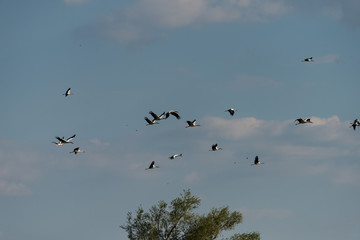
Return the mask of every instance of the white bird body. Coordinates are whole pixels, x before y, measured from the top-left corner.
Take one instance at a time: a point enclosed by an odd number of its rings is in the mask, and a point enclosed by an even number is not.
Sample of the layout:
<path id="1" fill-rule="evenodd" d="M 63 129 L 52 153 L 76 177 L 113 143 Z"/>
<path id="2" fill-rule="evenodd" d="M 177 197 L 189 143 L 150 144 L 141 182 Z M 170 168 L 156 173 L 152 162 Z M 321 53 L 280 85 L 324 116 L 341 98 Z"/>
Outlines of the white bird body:
<path id="1" fill-rule="evenodd" d="M 151 120 L 148 118 L 146 117 L 144 118 L 148 124 L 146 125 L 150 125 L 159 124 L 158 121 L 157 123 L 155 119 Z"/>
<path id="2" fill-rule="evenodd" d="M 235 113 L 235 111 L 237 111 L 237 109 L 231 108 L 227 110 L 225 110 L 225 112 L 229 112 L 232 117 Z"/>
<path id="3" fill-rule="evenodd" d="M 63 136 L 63 138 L 57 137 L 56 138 L 57 140 L 63 144 L 72 143 L 72 144 L 74 143 L 70 141 L 74 138 L 75 138 L 76 134 L 74 134 L 74 135 L 66 139 L 65 140 Z"/>
<path id="4" fill-rule="evenodd" d="M 308 123 L 312 123 L 310 118 L 302 119 L 304 118 L 299 118 L 294 121 L 294 122 L 298 121 L 297 122 L 295 125 L 303 124 Z"/>
<path id="5" fill-rule="evenodd" d="M 261 162 L 260 163 L 259 158 L 257 155 L 254 160 L 254 163 L 250 165 L 254 166 L 252 165 L 257 165 L 264 164 L 264 162 Z"/>
<path id="6" fill-rule="evenodd" d="M 64 144 L 60 141 L 58 142 L 51 142 L 58 146 L 62 146 Z"/>
<path id="7" fill-rule="evenodd" d="M 208 151 L 215 151 L 222 150 L 222 148 L 220 148 L 219 149 L 218 144 L 213 144 L 211 150 Z"/>
<path id="8" fill-rule="evenodd" d="M 313 60 L 314 62 L 313 57 L 309 57 L 311 58 L 306 58 L 302 61 L 305 62 L 313 62 Z"/>
<path id="9" fill-rule="evenodd" d="M 186 128 L 191 127 L 201 126 L 196 124 L 196 119 L 192 121 L 186 121 L 188 125 L 189 126 L 184 127 Z"/>
<path id="10" fill-rule="evenodd" d="M 178 157 L 182 157 L 182 154 L 175 154 L 171 156 L 170 155 L 169 159 L 174 159 Z"/>
<path id="11" fill-rule="evenodd" d="M 78 147 L 74 148 L 75 149 L 71 152 L 69 153 L 74 153 L 76 155 L 78 153 L 86 152 L 84 150 L 80 150 L 80 149 L 81 148 Z"/>
<path id="12" fill-rule="evenodd" d="M 155 161 L 152 161 L 149 167 L 144 170 L 146 170 L 151 169 L 158 168 L 160 167 L 155 165 Z"/>

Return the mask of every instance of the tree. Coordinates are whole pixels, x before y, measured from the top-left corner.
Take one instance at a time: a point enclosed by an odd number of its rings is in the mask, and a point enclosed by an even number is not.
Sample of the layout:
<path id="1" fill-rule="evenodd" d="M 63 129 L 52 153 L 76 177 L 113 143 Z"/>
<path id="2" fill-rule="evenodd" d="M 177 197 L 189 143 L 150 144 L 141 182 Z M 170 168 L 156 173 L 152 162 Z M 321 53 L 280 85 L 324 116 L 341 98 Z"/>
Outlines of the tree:
<path id="1" fill-rule="evenodd" d="M 153 205 L 147 213 L 140 205 L 135 214 L 128 212 L 126 224 L 119 226 L 127 231 L 129 240 L 210 240 L 217 239 L 221 232 L 227 230 L 231 230 L 242 221 L 242 213 L 235 211 L 230 213 L 228 206 L 220 208 L 214 208 L 207 214 L 196 214 L 193 211 L 200 206 L 200 199 L 191 195 L 190 190 L 184 190 L 182 194 L 171 202 L 169 206 L 165 201 L 159 201 L 157 205 Z M 249 233 L 237 234 L 223 240 L 260 240 L 260 234 L 256 232 Z"/>

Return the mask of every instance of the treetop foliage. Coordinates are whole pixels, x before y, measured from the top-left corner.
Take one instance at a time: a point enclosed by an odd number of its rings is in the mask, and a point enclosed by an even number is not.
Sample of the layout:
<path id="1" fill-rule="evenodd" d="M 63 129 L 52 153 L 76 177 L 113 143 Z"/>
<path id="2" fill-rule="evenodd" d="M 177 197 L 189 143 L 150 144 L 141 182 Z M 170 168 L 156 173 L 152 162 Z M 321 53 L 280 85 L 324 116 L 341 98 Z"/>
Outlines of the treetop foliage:
<path id="1" fill-rule="evenodd" d="M 236 211 L 230 212 L 228 207 L 214 208 L 207 214 L 201 215 L 193 212 L 200 206 L 200 199 L 191 195 L 190 190 L 184 190 L 180 197 L 175 198 L 169 205 L 165 201 L 160 201 L 155 205 L 150 208 L 149 212 L 145 212 L 141 205 L 135 213 L 128 212 L 126 224 L 119 226 L 127 231 L 129 240 L 216 240 L 222 231 L 233 229 L 237 224 L 242 223 L 242 214 Z M 260 233 L 253 232 L 248 234 L 236 234 L 225 240 L 260 240 Z"/>

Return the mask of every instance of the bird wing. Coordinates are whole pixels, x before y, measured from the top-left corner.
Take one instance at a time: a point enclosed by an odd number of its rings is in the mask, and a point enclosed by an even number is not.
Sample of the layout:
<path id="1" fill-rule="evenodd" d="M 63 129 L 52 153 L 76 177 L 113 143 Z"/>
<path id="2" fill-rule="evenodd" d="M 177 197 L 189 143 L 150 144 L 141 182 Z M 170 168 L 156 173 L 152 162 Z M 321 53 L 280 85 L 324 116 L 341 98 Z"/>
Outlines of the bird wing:
<path id="1" fill-rule="evenodd" d="M 72 135 L 74 136 L 69 137 L 66 141 L 69 141 L 73 139 L 74 137 L 75 139 L 76 134 Z"/>
<path id="2" fill-rule="evenodd" d="M 189 126 L 193 125 L 192 124 L 192 122 L 190 121 L 186 121 Z"/>
<path id="3" fill-rule="evenodd" d="M 166 114 L 164 111 L 159 117 L 161 119 L 163 119 Z"/>
<path id="4" fill-rule="evenodd" d="M 159 119 L 159 116 L 153 112 L 151 111 L 148 113 L 151 114 L 154 119 Z"/>
<path id="5" fill-rule="evenodd" d="M 56 138 L 56 139 L 63 143 L 67 142 L 63 139 L 64 138 L 57 137 Z"/>
<path id="6" fill-rule="evenodd" d="M 170 114 L 171 114 L 177 118 L 178 119 L 180 119 L 181 118 L 179 114 L 177 114 L 179 113 L 175 111 L 171 111 Z"/>
<path id="7" fill-rule="evenodd" d="M 144 119 L 150 124 L 152 124 L 152 122 L 149 118 L 145 117 Z"/>
<path id="8" fill-rule="evenodd" d="M 258 156 L 256 156 L 254 162 L 256 164 L 260 163 L 259 162 L 259 160 Z"/>
<path id="9" fill-rule="evenodd" d="M 152 161 L 149 167 L 150 168 L 154 168 L 155 163 L 156 162 Z"/>

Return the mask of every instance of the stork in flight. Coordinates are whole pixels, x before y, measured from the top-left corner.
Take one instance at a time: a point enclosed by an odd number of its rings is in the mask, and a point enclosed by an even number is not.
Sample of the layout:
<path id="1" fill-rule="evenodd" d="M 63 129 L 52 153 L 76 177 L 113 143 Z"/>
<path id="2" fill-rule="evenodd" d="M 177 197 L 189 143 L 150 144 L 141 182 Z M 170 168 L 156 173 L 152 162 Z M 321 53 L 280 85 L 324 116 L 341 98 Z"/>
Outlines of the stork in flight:
<path id="1" fill-rule="evenodd" d="M 357 119 L 355 119 L 351 125 L 350 127 L 352 127 L 355 131 L 356 129 L 357 128 L 355 127 L 360 126 L 360 121 Z"/>
<path id="2" fill-rule="evenodd" d="M 157 123 L 155 119 L 151 120 L 148 118 L 146 117 L 144 118 L 148 124 L 145 125 L 150 125 L 159 124 L 158 121 Z"/>
<path id="3" fill-rule="evenodd" d="M 260 163 L 259 158 L 257 155 L 254 160 L 254 163 L 250 165 L 254 166 L 252 165 L 257 165 L 264 164 L 264 162 L 261 162 Z"/>
<path id="4" fill-rule="evenodd" d="M 165 115 L 165 112 L 164 112 L 159 116 L 153 112 L 151 111 L 148 113 L 151 114 L 153 118 L 153 120 L 154 120 L 158 121 L 163 119 Z"/>
<path id="5" fill-rule="evenodd" d="M 188 125 L 189 126 L 184 127 L 186 128 L 191 127 L 201 126 L 196 124 L 196 119 L 192 121 L 186 121 Z"/>
<path id="6" fill-rule="evenodd" d="M 80 150 L 80 149 L 81 148 L 78 147 L 74 148 L 72 152 L 69 153 L 74 153 L 76 156 L 77 153 L 86 152 L 84 150 Z"/>
<path id="7" fill-rule="evenodd" d="M 144 170 L 146 170 L 151 169 L 158 168 L 160 167 L 155 165 L 155 161 L 152 161 L 149 167 Z"/>
<path id="8" fill-rule="evenodd" d="M 174 159 L 178 157 L 182 157 L 182 154 L 175 154 L 171 156 L 170 155 L 169 159 Z"/>
<path id="9" fill-rule="evenodd" d="M 165 118 L 166 119 L 171 115 L 175 116 L 178 120 L 181 118 L 179 114 L 178 115 L 178 111 L 171 110 L 167 112 Z"/>
<path id="10" fill-rule="evenodd" d="M 309 57 L 311 58 L 306 58 L 301 61 L 305 62 L 313 62 L 313 60 L 314 62 L 313 57 Z"/>
<path id="11" fill-rule="evenodd" d="M 74 134 L 74 135 L 66 139 L 65 140 L 63 136 L 63 138 L 57 137 L 56 138 L 57 140 L 63 144 L 72 143 L 72 144 L 74 143 L 70 141 L 74 138 L 75 138 L 76 134 Z"/>
<path id="12" fill-rule="evenodd" d="M 211 150 L 208 151 L 213 151 L 222 150 L 222 148 L 219 148 L 217 143 L 215 144 L 213 144 Z"/>
<path id="13" fill-rule="evenodd" d="M 60 141 L 56 142 L 51 142 L 58 146 L 62 146 L 64 144 Z"/>
<path id="14" fill-rule="evenodd" d="M 66 98 L 68 95 L 72 95 L 71 90 L 71 88 L 68 88 L 64 94 L 62 95 L 65 95 Z"/>
<path id="15" fill-rule="evenodd" d="M 231 116 L 232 116 L 236 113 L 234 112 L 238 110 L 236 109 L 231 108 L 227 110 L 225 110 L 225 112 L 229 112 Z"/>
<path id="16" fill-rule="evenodd" d="M 311 122 L 310 118 L 302 119 L 304 118 L 299 118 L 294 121 L 294 122 L 298 121 L 297 122 L 295 125 L 303 124 L 308 123 L 314 123 L 312 122 Z"/>

